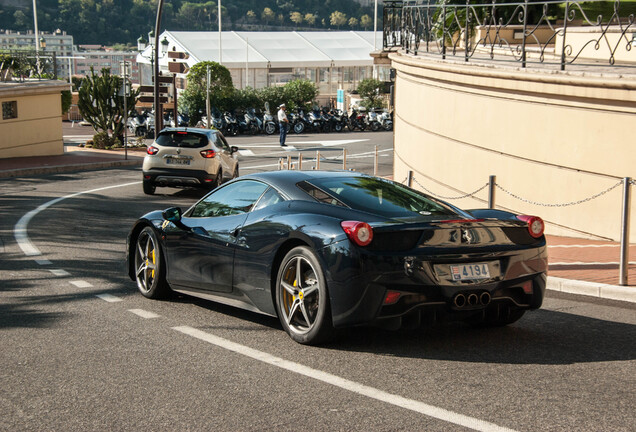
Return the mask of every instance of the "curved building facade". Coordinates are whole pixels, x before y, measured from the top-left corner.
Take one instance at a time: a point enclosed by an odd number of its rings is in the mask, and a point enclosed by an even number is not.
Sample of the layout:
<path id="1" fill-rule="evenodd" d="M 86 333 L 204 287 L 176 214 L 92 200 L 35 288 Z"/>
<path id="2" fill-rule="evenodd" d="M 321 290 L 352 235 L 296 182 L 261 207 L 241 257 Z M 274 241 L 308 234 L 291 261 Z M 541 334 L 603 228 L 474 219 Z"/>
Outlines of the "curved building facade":
<path id="1" fill-rule="evenodd" d="M 551 234 L 620 240 L 624 188 L 621 182 L 624 177 L 636 178 L 636 75 L 633 68 L 595 68 L 593 73 L 573 70 L 564 72 L 545 68 L 523 68 L 502 64 L 477 64 L 423 55 L 411 55 L 399 51 L 390 54 L 391 66 L 396 69 L 395 88 L 395 146 L 394 179 L 403 182 L 412 171 L 413 187 L 444 198 L 463 208 L 487 207 L 489 175 L 496 176 L 495 207 L 543 217 L 547 223 L 547 233 Z M 632 198 L 630 242 L 636 242 L 636 207 Z"/>

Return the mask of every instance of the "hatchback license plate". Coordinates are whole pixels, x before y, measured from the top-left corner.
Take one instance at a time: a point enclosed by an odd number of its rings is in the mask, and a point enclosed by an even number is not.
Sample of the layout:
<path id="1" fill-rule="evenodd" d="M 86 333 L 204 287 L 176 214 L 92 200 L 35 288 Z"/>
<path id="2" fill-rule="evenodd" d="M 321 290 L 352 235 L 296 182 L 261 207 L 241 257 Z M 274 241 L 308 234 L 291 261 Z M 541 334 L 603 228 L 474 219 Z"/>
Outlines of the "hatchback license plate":
<path id="1" fill-rule="evenodd" d="M 167 164 L 184 165 L 189 165 L 191 160 L 187 159 L 167 158 L 166 161 Z"/>
<path id="2" fill-rule="evenodd" d="M 487 263 L 475 263 L 471 264 L 450 265 L 451 274 L 454 281 L 472 280 L 481 279 L 486 279 L 490 278 L 489 268 Z"/>

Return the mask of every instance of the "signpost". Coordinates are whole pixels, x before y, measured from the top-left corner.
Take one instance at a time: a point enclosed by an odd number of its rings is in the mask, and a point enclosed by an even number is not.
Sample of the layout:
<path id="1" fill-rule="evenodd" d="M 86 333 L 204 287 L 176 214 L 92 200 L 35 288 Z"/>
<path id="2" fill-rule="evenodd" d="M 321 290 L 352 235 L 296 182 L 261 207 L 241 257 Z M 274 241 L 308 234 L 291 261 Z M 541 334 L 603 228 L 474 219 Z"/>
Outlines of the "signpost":
<path id="1" fill-rule="evenodd" d="M 125 158 L 127 161 L 127 150 L 128 146 L 127 137 L 127 125 L 128 117 L 127 100 L 130 95 L 130 86 L 128 81 L 128 77 L 130 73 L 131 62 L 127 61 L 121 61 L 120 64 L 120 74 L 123 78 L 123 81 L 121 93 L 123 93 L 124 105 L 124 121 L 123 125 L 124 129 L 124 148 Z"/>

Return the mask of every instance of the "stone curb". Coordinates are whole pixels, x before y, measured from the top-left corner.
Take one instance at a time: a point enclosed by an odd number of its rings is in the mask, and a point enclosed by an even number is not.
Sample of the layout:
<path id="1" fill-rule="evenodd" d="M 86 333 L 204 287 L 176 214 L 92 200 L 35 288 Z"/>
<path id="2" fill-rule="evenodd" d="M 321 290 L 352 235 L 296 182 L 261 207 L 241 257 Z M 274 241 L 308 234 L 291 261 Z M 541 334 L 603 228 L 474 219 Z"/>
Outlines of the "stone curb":
<path id="1" fill-rule="evenodd" d="M 0 171 L 0 178 L 8 178 L 35 175 L 52 174 L 77 171 L 106 169 L 115 167 L 132 166 L 141 166 L 144 160 L 121 160 L 119 161 L 97 162 L 66 165 L 39 167 Z"/>
<path id="2" fill-rule="evenodd" d="M 546 288 L 550 290 L 581 295 L 592 296 L 592 297 L 636 303 L 636 287 L 617 286 L 595 282 L 582 281 L 553 277 L 548 276 Z"/>

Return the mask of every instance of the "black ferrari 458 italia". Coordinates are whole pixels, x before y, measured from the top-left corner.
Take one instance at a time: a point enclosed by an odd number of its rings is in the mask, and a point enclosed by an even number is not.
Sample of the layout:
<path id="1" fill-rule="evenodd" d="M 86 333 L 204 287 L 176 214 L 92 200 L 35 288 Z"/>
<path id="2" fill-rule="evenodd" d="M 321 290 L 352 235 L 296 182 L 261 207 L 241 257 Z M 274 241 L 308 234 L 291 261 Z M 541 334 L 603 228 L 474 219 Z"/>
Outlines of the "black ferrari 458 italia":
<path id="1" fill-rule="evenodd" d="M 540 218 L 487 209 L 465 211 L 392 181 L 353 172 L 299 171 L 276 171 L 242 176 L 212 191 L 183 213 L 179 207 L 148 213 L 135 223 L 128 237 L 128 273 L 144 297 L 157 298 L 175 291 L 278 317 L 287 333 L 298 343 L 314 344 L 327 340 L 336 328 L 368 324 L 383 324 L 390 328 L 418 326 L 424 320 L 446 317 L 483 325 L 505 325 L 517 321 L 525 311 L 541 307 L 546 285 L 547 256 L 543 222 Z"/>

